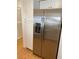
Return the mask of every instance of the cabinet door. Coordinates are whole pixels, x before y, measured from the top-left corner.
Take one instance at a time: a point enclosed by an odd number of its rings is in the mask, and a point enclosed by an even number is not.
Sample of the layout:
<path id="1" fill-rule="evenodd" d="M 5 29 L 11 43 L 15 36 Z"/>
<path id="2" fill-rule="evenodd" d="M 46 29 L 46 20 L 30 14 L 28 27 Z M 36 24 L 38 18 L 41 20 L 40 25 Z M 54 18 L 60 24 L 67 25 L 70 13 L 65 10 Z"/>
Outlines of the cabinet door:
<path id="1" fill-rule="evenodd" d="M 40 9 L 40 2 L 38 1 L 34 1 L 33 4 L 34 9 Z"/>
<path id="2" fill-rule="evenodd" d="M 51 9 L 53 5 L 53 4 L 52 0 L 43 0 L 45 1 L 40 1 L 40 9 Z"/>
<path id="3" fill-rule="evenodd" d="M 54 4 L 53 8 L 62 8 L 62 0 L 54 0 L 53 3 L 54 1 L 53 6 Z"/>
<path id="4" fill-rule="evenodd" d="M 40 9 L 50 9 L 57 8 L 61 8 L 62 2 L 61 0 L 43 0 L 45 1 L 40 1 Z"/>

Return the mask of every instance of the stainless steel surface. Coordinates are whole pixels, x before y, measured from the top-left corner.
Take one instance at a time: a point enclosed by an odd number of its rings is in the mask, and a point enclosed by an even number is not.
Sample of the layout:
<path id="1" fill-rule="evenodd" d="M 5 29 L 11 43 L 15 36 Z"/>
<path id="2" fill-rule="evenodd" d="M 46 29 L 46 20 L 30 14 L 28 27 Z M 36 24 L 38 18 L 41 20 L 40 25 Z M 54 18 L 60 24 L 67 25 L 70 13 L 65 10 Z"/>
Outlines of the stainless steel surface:
<path id="1" fill-rule="evenodd" d="M 58 40 L 59 38 L 60 29 L 61 23 L 60 17 L 46 17 L 45 21 L 44 24 L 45 22 L 44 35 L 44 39 L 54 40 Z"/>
<path id="2" fill-rule="evenodd" d="M 35 16 L 34 19 L 34 29 L 33 33 L 34 31 L 33 35 L 34 39 L 33 37 L 33 50 L 34 54 L 35 54 L 44 58 L 45 59 L 55 59 L 56 57 L 57 46 L 59 38 L 61 27 L 61 17 L 59 16 Z M 52 57 L 52 55 L 53 55 L 53 56 Z"/>
<path id="3" fill-rule="evenodd" d="M 34 31 L 33 36 L 33 48 L 34 54 L 39 55 L 37 56 L 41 56 L 41 52 L 42 44 L 42 33 L 43 27 L 42 29 L 43 26 L 42 25 L 41 16 L 35 16 L 34 19 L 34 28 L 33 33 Z M 40 28 L 39 32 L 38 30 L 40 26 Z M 39 26 L 39 24 L 40 24 L 40 25 Z"/>
<path id="4" fill-rule="evenodd" d="M 44 16 L 37 16 L 34 18 L 34 38 L 41 38 L 41 40 L 45 38 L 43 38 L 44 36 L 44 23 L 45 19 Z M 36 26 L 39 27 L 38 24 L 40 24 L 40 32 L 39 33 L 35 31 L 36 30 Z"/>
<path id="5" fill-rule="evenodd" d="M 44 34 L 44 38 L 53 40 L 57 40 L 59 36 L 60 29 L 61 23 L 60 17 L 43 17 L 39 16 L 38 18 L 37 16 L 35 20 L 34 18 L 34 37 L 43 37 Z M 35 32 L 36 29 L 35 26 L 39 27 L 36 25 L 40 24 L 40 32 L 39 33 Z"/>
<path id="6" fill-rule="evenodd" d="M 34 20 L 34 37 L 39 37 L 37 38 L 41 37 L 42 29 L 42 24 L 41 17 L 37 16 L 39 17 L 35 17 Z M 40 28 L 39 32 L 35 31 L 38 29 L 38 25 Z M 36 27 L 37 27 L 37 28 L 36 29 Z"/>

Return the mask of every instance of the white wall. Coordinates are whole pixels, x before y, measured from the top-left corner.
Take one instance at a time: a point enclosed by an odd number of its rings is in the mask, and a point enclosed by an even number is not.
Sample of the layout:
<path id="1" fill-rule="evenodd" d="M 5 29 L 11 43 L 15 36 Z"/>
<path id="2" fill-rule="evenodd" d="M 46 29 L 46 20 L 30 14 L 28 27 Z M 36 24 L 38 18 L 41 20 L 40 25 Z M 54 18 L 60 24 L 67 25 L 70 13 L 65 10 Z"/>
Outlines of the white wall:
<path id="1" fill-rule="evenodd" d="M 59 49 L 57 59 L 62 59 L 62 36 L 60 39 Z"/>
<path id="2" fill-rule="evenodd" d="M 24 48 L 28 48 L 32 50 L 33 50 L 33 0 L 23 0 L 22 3 L 22 22 L 23 36 L 23 44 Z"/>

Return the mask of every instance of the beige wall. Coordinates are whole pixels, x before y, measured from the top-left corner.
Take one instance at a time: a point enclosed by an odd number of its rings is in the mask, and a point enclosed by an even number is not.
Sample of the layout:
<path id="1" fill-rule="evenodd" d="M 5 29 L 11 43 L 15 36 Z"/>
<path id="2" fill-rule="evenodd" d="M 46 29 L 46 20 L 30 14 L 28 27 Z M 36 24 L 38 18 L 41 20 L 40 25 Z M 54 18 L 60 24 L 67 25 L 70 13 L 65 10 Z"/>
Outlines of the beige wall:
<path id="1" fill-rule="evenodd" d="M 17 39 L 20 39 L 22 36 L 22 22 L 21 19 L 22 21 L 21 16 L 21 8 L 17 8 Z"/>
<path id="2" fill-rule="evenodd" d="M 22 0 L 17 0 L 17 39 L 23 38 L 22 37 L 22 17 L 21 10 L 21 6 Z"/>
<path id="3" fill-rule="evenodd" d="M 20 7 L 21 9 L 22 4 L 22 0 L 17 0 L 17 7 Z"/>

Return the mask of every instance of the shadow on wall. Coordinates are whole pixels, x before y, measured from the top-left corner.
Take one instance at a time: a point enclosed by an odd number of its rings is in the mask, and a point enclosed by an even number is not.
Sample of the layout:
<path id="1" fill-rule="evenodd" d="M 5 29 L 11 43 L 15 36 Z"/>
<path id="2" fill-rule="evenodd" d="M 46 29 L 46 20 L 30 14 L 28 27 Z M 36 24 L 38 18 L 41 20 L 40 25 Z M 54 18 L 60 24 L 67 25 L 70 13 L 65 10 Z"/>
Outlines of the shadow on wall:
<path id="1" fill-rule="evenodd" d="M 21 8 L 19 6 L 17 9 L 17 39 L 20 39 L 22 36 L 22 25 L 21 14 Z"/>

